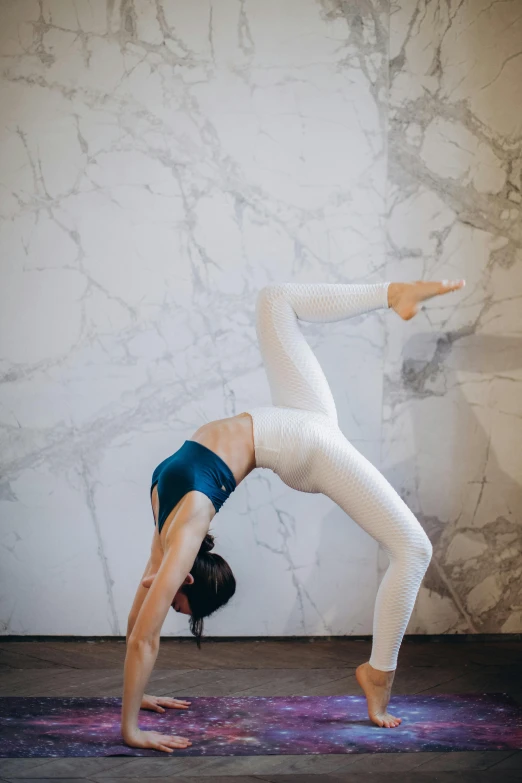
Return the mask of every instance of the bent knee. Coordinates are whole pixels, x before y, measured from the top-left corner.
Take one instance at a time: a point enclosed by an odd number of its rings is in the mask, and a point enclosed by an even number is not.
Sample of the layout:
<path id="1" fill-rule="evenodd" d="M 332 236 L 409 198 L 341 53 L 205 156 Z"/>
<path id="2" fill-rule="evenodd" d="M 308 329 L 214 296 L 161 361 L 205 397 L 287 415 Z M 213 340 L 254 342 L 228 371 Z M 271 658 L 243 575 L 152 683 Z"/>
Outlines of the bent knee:
<path id="1" fill-rule="evenodd" d="M 433 547 L 430 540 L 423 529 L 419 526 L 408 547 L 410 556 L 418 563 L 418 565 L 426 570 L 431 560 L 433 552 Z"/>
<path id="2" fill-rule="evenodd" d="M 272 324 L 281 326 L 286 325 L 287 318 L 294 312 L 284 288 L 284 284 L 273 283 L 266 285 L 259 290 L 256 303 L 256 315 L 257 327 L 262 329 L 267 328 Z"/>
<path id="3" fill-rule="evenodd" d="M 400 537 L 395 543 L 393 550 L 390 554 L 390 558 L 402 562 L 407 569 L 414 567 L 424 573 L 429 565 L 433 552 L 433 548 L 430 540 L 419 523 L 415 519 L 415 526 L 410 529 L 406 535 Z"/>
<path id="4" fill-rule="evenodd" d="M 264 286 L 258 291 L 257 298 L 257 306 L 259 307 L 265 305 L 270 304 L 276 299 L 280 297 L 282 293 L 282 289 L 281 284 L 271 283 Z"/>

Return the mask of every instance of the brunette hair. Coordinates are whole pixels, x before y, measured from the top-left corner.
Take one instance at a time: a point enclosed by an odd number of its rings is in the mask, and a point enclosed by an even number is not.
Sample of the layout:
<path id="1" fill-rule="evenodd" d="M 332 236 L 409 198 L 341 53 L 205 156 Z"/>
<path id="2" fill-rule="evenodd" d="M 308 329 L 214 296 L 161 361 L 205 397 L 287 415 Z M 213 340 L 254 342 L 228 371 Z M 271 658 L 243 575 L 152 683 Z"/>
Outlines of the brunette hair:
<path id="1" fill-rule="evenodd" d="M 194 584 L 184 585 L 182 589 L 189 601 L 191 612 L 189 624 L 191 633 L 195 636 L 198 648 L 200 648 L 203 631 L 203 618 L 210 615 L 229 601 L 236 591 L 236 581 L 229 565 L 219 554 L 210 552 L 214 547 L 214 536 L 208 533 L 203 540 L 200 549 L 190 572 L 194 578 Z"/>

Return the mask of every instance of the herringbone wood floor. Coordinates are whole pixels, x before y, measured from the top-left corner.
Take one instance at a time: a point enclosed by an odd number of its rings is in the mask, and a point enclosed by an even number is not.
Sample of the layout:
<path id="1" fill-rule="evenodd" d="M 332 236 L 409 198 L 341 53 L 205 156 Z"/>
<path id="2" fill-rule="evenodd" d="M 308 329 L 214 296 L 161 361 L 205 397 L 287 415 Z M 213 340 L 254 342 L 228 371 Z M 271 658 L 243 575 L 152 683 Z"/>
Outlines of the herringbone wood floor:
<path id="1" fill-rule="evenodd" d="M 244 783 L 255 780 L 299 783 L 323 781 L 356 783 L 381 778 L 409 783 L 430 783 L 434 781 L 469 783 L 522 781 L 522 752 L 488 752 L 368 754 L 355 755 L 176 758 L 175 753 L 164 758 L 0 759 L 0 779 L 6 781 L 91 781 L 123 783 L 127 781 L 193 780 L 198 777 L 217 782 Z M 323 695 L 360 693 L 354 675 L 355 667 L 369 656 L 370 642 L 345 639 L 304 641 L 206 641 L 199 652 L 191 640 L 162 639 L 159 656 L 147 690 L 156 695 Z M 7 696 L 121 696 L 125 642 L 114 640 L 102 642 L 50 641 L 19 642 L 6 639 L 0 642 L 0 694 Z M 447 637 L 438 641 L 404 640 L 393 692 L 398 693 L 508 692 L 522 704 L 522 641 L 509 639 L 498 641 L 468 641 Z"/>

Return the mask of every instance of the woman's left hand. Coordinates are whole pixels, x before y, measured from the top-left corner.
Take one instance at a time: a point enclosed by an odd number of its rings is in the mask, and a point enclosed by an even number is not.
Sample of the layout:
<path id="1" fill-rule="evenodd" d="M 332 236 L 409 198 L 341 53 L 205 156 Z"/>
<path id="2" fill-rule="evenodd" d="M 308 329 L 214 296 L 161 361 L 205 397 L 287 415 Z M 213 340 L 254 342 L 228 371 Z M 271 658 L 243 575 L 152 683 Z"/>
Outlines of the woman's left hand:
<path id="1" fill-rule="evenodd" d="M 161 713 L 165 713 L 165 708 L 182 709 L 187 709 L 191 703 L 184 700 L 180 700 L 168 697 L 160 697 L 144 694 L 140 707 L 140 708 L 155 711 Z"/>

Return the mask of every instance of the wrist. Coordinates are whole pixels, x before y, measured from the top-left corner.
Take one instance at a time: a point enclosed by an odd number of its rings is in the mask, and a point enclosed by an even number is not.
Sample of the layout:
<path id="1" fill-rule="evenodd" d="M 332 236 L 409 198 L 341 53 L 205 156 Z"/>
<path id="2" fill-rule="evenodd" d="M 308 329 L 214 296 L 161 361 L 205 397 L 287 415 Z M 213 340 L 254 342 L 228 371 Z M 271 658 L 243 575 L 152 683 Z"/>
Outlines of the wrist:
<path id="1" fill-rule="evenodd" d="M 140 727 L 136 727 L 132 729 L 122 729 L 121 734 L 125 742 L 129 742 L 130 741 L 135 740 L 140 736 L 141 732 Z"/>

